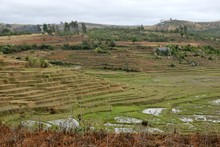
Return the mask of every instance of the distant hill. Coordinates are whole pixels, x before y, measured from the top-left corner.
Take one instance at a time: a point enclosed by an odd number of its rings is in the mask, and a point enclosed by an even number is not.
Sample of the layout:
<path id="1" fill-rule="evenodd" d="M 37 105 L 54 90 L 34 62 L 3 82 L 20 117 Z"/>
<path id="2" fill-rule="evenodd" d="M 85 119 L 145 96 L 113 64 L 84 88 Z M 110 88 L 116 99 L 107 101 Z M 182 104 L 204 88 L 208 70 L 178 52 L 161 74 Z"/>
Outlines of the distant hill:
<path id="1" fill-rule="evenodd" d="M 194 22 L 182 20 L 165 20 L 167 21 L 163 21 L 155 25 L 149 26 L 145 26 L 145 29 L 151 30 L 166 31 L 175 31 L 175 29 L 180 29 L 180 27 L 187 27 L 188 32 L 202 32 L 214 34 L 220 34 L 220 21 L 208 22 Z M 0 23 L 0 34 L 5 31 L 7 32 L 8 31 L 16 33 L 24 32 L 27 33 L 41 33 L 43 28 L 43 24 L 37 25 L 33 25 L 25 24 L 27 25 L 17 24 L 8 24 Z M 77 22 L 79 31 L 82 31 L 82 24 L 86 24 L 85 25 L 87 29 L 100 28 L 136 28 L 139 26 L 119 25 L 99 24 L 93 23 L 81 22 Z M 59 31 L 64 31 L 64 29 L 65 23 L 61 23 L 59 24 L 46 24 L 48 25 L 55 26 L 55 28 Z"/>
<path id="2" fill-rule="evenodd" d="M 178 28 L 186 26 L 188 30 L 188 31 L 192 31 L 205 32 L 203 31 L 213 32 L 213 33 L 217 30 L 219 30 L 220 32 L 220 21 L 208 22 L 195 22 L 180 20 L 167 20 L 152 26 L 148 26 L 146 27 L 147 29 L 156 30 L 160 30 L 169 31 L 173 30 L 173 31 Z"/>
<path id="3" fill-rule="evenodd" d="M 43 24 L 38 25 L 22 24 L 8 24 L 0 23 L 0 34 L 7 34 L 8 32 L 15 33 L 41 33 L 43 30 Z M 114 25 L 102 24 L 88 23 L 80 22 L 76 22 L 79 31 L 82 31 L 82 26 L 84 23 L 87 29 L 100 28 L 133 28 L 138 26 L 130 26 Z M 64 29 L 65 23 L 62 23 L 58 24 L 48 24 L 46 25 L 55 26 L 53 27 L 57 30 L 55 31 L 64 31 Z"/>

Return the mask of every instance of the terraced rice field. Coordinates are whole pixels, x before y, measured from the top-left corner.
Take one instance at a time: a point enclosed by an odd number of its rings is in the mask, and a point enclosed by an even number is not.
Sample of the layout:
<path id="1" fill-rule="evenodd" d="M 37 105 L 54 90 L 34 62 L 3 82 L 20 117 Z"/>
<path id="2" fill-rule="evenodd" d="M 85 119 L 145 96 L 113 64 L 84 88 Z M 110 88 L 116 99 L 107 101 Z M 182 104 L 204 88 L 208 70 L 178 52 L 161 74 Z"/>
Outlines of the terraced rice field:
<path id="1" fill-rule="evenodd" d="M 201 69 L 197 68 L 189 71 L 169 71 L 166 73 L 131 73 L 116 71 L 118 72 L 91 71 L 87 73 L 106 79 L 114 81 L 118 81 L 121 83 L 130 85 L 134 91 L 130 94 L 110 96 L 110 103 L 113 107 L 111 112 L 99 112 L 95 114 L 85 114 L 86 119 L 95 118 L 98 120 L 102 120 L 112 124 L 109 128 L 125 128 L 124 131 L 140 131 L 140 129 L 137 125 L 128 123 L 119 123 L 114 119 L 118 117 L 126 117 L 131 119 L 139 119 L 148 123 L 151 129 L 154 129 L 166 132 L 170 132 L 177 130 L 183 133 L 196 132 L 215 132 L 219 133 L 220 127 L 220 108 L 218 103 L 220 96 L 220 77 L 219 79 L 220 73 L 219 69 Z"/>
<path id="2" fill-rule="evenodd" d="M 54 67 L 45 69 L 41 68 L 24 68 L 26 62 L 9 59 L 4 59 L 4 63 L 1 67 L 0 76 L 0 114 L 3 122 L 11 124 L 17 124 L 23 120 L 37 120 L 48 121 L 65 118 L 72 116 L 76 118 L 79 114 L 83 117 L 80 125 L 88 124 L 97 129 L 106 129 L 110 131 L 121 132 L 139 132 L 145 130 L 158 133 L 165 132 L 171 132 L 175 130 L 183 133 L 196 132 L 215 132 L 220 133 L 220 109 L 219 105 L 220 93 L 220 69 L 210 68 L 199 66 L 200 67 L 181 66 L 174 68 L 164 66 L 162 63 L 158 65 L 160 68 L 145 65 L 148 72 L 129 72 L 108 70 L 92 69 L 75 69 L 72 67 Z M 77 51 L 72 51 L 84 59 L 81 60 L 75 56 L 68 59 L 75 63 L 77 61 L 85 61 L 86 66 L 89 61 L 93 67 L 99 63 L 94 61 L 97 59 L 105 61 L 110 55 L 97 55 L 89 52 Z M 126 123 L 127 120 L 136 120 L 140 120 L 139 123 Z M 117 57 L 117 63 L 120 63 L 119 68 L 124 64 L 118 61 L 121 59 Z M 134 60 L 134 65 L 138 65 L 138 60 Z M 118 122 L 116 118 L 123 119 Z M 68 56 L 72 53 L 69 50 Z M 92 58 L 83 58 L 89 56 Z M 148 126 L 141 125 L 143 123 Z"/>
<path id="3" fill-rule="evenodd" d="M 14 66 L 14 68 L 9 68 L 6 65 L 3 70 L 0 71 L 0 98 L 1 102 L 0 113 L 1 116 L 10 116 L 18 114 L 22 115 L 23 113 L 27 114 L 31 111 L 35 111 L 32 113 L 43 113 L 47 114 L 73 111 L 75 115 L 89 113 L 93 113 L 99 111 L 110 111 L 110 106 L 106 99 L 99 101 L 92 102 L 92 98 L 93 99 L 98 96 L 104 96 L 108 94 L 115 93 L 122 93 L 127 87 L 117 82 L 111 82 L 91 76 L 87 75 L 82 71 L 78 71 L 73 69 L 61 68 L 50 68 L 46 69 L 30 68 L 24 68 L 22 69 Z"/>

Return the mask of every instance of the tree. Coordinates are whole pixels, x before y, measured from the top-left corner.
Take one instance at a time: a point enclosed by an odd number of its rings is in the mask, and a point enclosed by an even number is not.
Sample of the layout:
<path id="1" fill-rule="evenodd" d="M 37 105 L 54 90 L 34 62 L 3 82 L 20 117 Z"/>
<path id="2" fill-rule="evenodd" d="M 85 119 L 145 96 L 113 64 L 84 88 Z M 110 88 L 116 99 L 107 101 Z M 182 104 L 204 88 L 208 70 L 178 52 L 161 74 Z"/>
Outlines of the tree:
<path id="1" fill-rule="evenodd" d="M 110 47 L 115 47 L 116 45 L 115 41 L 113 40 L 111 40 L 109 44 Z"/>
<path id="2" fill-rule="evenodd" d="M 70 27 L 68 23 L 66 22 L 65 21 L 64 28 L 64 32 L 70 32 Z"/>
<path id="3" fill-rule="evenodd" d="M 138 40 L 136 39 L 138 38 L 134 37 L 132 39 L 133 44 Z"/>
<path id="4" fill-rule="evenodd" d="M 56 32 L 56 30 L 55 25 L 51 25 L 51 30 L 52 32 Z"/>
<path id="5" fill-rule="evenodd" d="M 82 33 L 86 33 L 86 29 L 87 29 L 85 24 L 83 22 L 82 25 Z"/>
<path id="6" fill-rule="evenodd" d="M 140 27 L 139 25 L 137 29 L 140 31 L 144 30 L 144 26 L 142 24 Z"/>
<path id="7" fill-rule="evenodd" d="M 177 28 L 172 32 L 177 33 L 181 32 L 180 31 L 179 28 Z"/>
<path id="8" fill-rule="evenodd" d="M 79 32 L 78 22 L 76 21 L 71 21 L 69 24 L 71 31 L 73 31 L 73 32 L 78 34 Z"/>
<path id="9" fill-rule="evenodd" d="M 47 24 L 43 24 L 43 30 L 44 32 L 48 32 L 48 28 Z"/>
<path id="10" fill-rule="evenodd" d="M 187 26 L 184 26 L 183 31 L 185 35 L 188 33 L 188 29 Z"/>
<path id="11" fill-rule="evenodd" d="M 37 28 L 38 32 L 41 32 L 41 28 L 40 25 L 37 25 Z"/>

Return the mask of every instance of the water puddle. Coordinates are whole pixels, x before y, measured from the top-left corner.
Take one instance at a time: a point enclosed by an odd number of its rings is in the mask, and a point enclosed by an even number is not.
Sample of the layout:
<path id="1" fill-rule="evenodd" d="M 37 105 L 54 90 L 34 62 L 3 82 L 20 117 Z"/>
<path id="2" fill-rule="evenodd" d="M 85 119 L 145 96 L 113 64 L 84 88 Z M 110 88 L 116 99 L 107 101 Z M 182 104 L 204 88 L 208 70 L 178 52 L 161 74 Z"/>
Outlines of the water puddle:
<path id="1" fill-rule="evenodd" d="M 142 120 L 134 118 L 126 117 L 116 117 L 113 119 L 115 119 L 117 123 L 124 123 L 133 124 L 142 123 Z"/>
<path id="2" fill-rule="evenodd" d="M 163 110 L 166 108 L 149 108 L 142 111 L 142 113 L 146 114 L 150 114 L 155 116 L 159 116 L 162 111 Z"/>

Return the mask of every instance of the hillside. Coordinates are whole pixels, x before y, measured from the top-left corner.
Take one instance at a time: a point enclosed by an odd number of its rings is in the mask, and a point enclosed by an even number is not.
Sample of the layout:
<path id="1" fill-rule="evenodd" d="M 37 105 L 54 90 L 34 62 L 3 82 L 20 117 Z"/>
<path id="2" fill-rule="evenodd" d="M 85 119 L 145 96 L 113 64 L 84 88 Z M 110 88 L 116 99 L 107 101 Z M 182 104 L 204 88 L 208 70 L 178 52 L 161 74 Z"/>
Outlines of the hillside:
<path id="1" fill-rule="evenodd" d="M 198 133 L 219 134 L 220 127 L 219 100 L 220 88 L 219 39 L 207 38 L 199 35 L 187 33 L 183 34 L 179 32 L 157 30 L 156 31 L 141 27 L 135 28 L 114 28 L 110 27 L 102 28 L 92 28 L 82 32 L 77 32 L 76 22 L 71 22 L 72 26 L 63 33 L 51 33 L 0 36 L 0 41 L 1 60 L 0 69 L 0 94 L 1 106 L 0 110 L 1 122 L 11 126 L 15 126 L 19 124 L 27 130 L 28 126 L 23 126 L 24 122 L 30 122 L 40 124 L 40 122 L 51 126 L 51 121 L 56 120 L 73 118 L 79 121 L 79 131 L 86 131 L 88 126 L 94 130 L 104 130 L 108 132 L 123 133 L 127 132 L 131 133 L 142 132 L 153 134 L 163 134 L 177 132 L 181 134 Z M 58 130 L 54 125 L 51 129 Z M 47 129 L 44 125 L 42 129 L 46 130 Z M 191 22 L 182 22 L 182 24 Z M 34 130 L 36 126 L 30 129 Z"/>
<path id="2" fill-rule="evenodd" d="M 157 30 L 155 29 L 159 30 L 163 30 L 168 31 L 174 30 L 173 31 L 177 28 L 186 26 L 190 32 L 196 32 L 196 31 L 200 32 L 205 31 L 209 31 L 213 30 L 220 29 L 220 21 L 208 22 L 195 22 L 180 20 L 167 20 L 152 26 L 147 26 L 145 27 L 150 29 Z"/>
<path id="3" fill-rule="evenodd" d="M 159 30 L 169 31 L 173 31 L 177 28 L 183 27 L 186 26 L 190 32 L 207 32 L 216 34 L 216 30 L 218 33 L 220 29 L 220 21 L 206 22 L 194 22 L 183 20 L 167 20 L 160 23 L 150 26 L 145 26 L 145 29 L 152 30 L 156 30 L 161 31 Z M 20 24 L 8 24 L 0 23 L 0 32 L 1 32 L 5 29 L 7 29 L 15 33 L 41 33 L 43 28 L 43 24 L 38 24 L 40 25 L 34 24 L 36 25 Z M 130 25 L 125 26 L 117 25 L 105 24 L 101 24 L 82 22 L 77 22 L 78 27 L 79 25 L 79 30 L 82 30 L 82 24 L 86 24 L 84 25 L 88 28 L 86 29 L 103 28 L 136 28 L 139 26 L 128 26 Z M 55 26 L 56 29 L 60 29 L 58 30 L 63 32 L 65 23 L 61 23 L 59 24 L 49 24 L 47 25 Z"/>
<path id="4" fill-rule="evenodd" d="M 1 60 L 0 83 L 0 98 L 1 102 L 0 115 L 3 116 L 10 114 L 11 115 L 21 114 L 32 111 L 37 111 L 30 113 L 35 113 L 44 112 L 50 114 L 53 109 L 53 113 L 68 112 L 73 110 L 75 116 L 78 114 L 94 113 L 100 111 L 109 111 L 111 108 L 107 100 L 99 101 L 96 102 L 86 101 L 88 99 L 92 99 L 98 96 L 104 96 L 112 93 L 119 94 L 124 91 L 124 86 L 119 84 L 115 82 L 109 82 L 105 80 L 86 75 L 83 71 L 74 69 L 60 68 L 50 68 L 44 69 L 32 68 L 28 68 L 28 63 L 24 61 L 19 61 L 9 58 L 1 57 L 0 60 Z"/>

